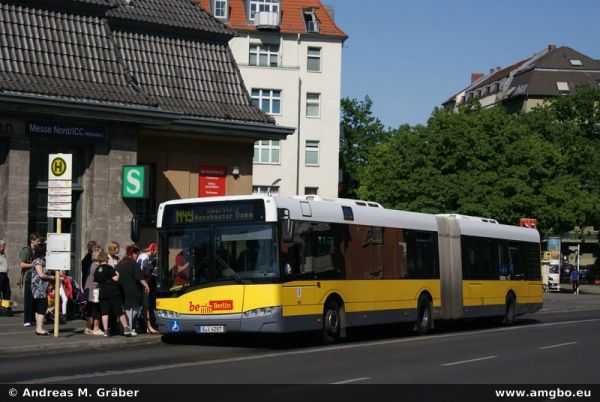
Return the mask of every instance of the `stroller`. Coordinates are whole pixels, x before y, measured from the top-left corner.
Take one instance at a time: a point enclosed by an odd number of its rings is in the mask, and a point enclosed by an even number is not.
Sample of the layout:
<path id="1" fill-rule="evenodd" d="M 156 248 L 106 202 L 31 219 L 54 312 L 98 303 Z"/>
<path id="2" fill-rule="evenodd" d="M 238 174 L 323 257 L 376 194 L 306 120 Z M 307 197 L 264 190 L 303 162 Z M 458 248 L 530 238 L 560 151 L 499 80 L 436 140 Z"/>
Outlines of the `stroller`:
<path id="1" fill-rule="evenodd" d="M 65 319 L 70 320 L 81 319 L 86 320 L 86 313 L 85 315 L 87 300 L 83 291 L 76 281 L 72 277 L 67 276 L 62 285 L 68 300 L 67 303 L 66 315 Z M 45 318 L 48 323 L 54 322 L 54 300 L 56 293 L 53 287 L 48 292 L 48 304 L 49 308 Z M 63 318 L 61 315 L 61 321 Z"/>

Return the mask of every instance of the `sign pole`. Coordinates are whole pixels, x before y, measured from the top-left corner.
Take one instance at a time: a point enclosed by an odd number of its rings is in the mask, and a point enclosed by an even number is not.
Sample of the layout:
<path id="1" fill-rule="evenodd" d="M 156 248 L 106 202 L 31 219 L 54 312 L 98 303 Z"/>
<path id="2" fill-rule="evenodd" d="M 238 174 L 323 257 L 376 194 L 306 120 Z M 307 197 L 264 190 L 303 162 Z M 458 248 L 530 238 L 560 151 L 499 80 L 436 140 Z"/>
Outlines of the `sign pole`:
<path id="1" fill-rule="evenodd" d="M 46 260 L 46 269 L 55 271 L 54 298 L 54 337 L 59 337 L 59 326 L 61 313 L 60 304 L 60 293 L 61 285 L 60 281 L 61 271 L 70 271 L 70 234 L 66 240 L 62 235 L 62 218 L 71 218 L 72 202 L 72 154 L 61 154 L 49 154 L 48 185 L 48 218 L 57 218 L 56 223 L 57 234 L 48 234 L 48 240 L 52 237 L 53 241 L 48 241 L 48 245 Z"/>
<path id="2" fill-rule="evenodd" d="M 60 314 L 59 310 L 60 284 L 60 271 L 56 271 L 55 277 L 54 304 L 54 337 L 59 337 L 59 320 Z M 56 225 L 57 223 L 57 234 L 61 234 L 62 218 L 57 218 Z"/>

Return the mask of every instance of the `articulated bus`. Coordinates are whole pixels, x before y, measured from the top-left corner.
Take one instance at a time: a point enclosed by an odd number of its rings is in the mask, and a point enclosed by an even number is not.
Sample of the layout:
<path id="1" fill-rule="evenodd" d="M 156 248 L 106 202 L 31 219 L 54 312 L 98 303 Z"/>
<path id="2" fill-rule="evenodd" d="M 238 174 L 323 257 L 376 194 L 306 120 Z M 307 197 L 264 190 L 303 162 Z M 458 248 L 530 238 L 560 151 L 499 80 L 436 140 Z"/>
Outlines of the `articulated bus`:
<path id="1" fill-rule="evenodd" d="M 376 324 L 410 322 L 420 334 L 433 329 L 434 320 L 485 317 L 496 317 L 511 325 L 517 315 L 534 312 L 542 308 L 542 291 L 540 257 L 540 238 L 536 229 L 498 224 L 495 220 L 455 215 L 433 215 L 386 209 L 376 203 L 343 199 L 326 200 L 316 196 L 291 197 L 263 196 L 229 196 L 222 197 L 169 201 L 160 205 L 157 218 L 159 253 L 156 309 L 159 329 L 163 334 L 184 333 L 228 333 L 232 332 L 287 333 L 305 331 L 322 331 L 325 340 L 334 341 L 346 336 L 347 328 Z"/>

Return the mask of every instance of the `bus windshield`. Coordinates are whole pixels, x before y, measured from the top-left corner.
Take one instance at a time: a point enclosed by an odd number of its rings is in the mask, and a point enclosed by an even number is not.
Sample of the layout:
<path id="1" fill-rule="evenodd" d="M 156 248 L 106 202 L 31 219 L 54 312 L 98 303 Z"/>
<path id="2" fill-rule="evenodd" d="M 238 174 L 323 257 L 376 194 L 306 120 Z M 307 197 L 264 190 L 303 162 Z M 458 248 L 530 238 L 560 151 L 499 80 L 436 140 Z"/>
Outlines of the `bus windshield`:
<path id="1" fill-rule="evenodd" d="M 241 284 L 272 283 L 279 279 L 278 252 L 274 232 L 275 224 L 247 224 L 216 224 L 163 232 L 161 234 L 162 250 L 166 251 L 160 256 L 159 275 L 157 290 L 162 293 L 167 292 L 180 292 L 188 288 L 235 283 Z"/>

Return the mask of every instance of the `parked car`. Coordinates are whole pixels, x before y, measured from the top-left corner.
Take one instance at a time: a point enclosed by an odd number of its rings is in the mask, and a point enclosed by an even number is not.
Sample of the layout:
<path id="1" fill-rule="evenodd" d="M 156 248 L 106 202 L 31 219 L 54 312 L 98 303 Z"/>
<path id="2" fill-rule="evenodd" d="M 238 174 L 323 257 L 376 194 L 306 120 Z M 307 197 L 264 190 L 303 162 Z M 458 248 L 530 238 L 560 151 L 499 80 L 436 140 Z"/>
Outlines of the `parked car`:
<path id="1" fill-rule="evenodd" d="M 580 274 L 579 275 L 581 284 L 588 284 L 593 282 L 592 273 L 592 271 L 593 265 L 588 265 L 586 266 L 580 266 L 579 269 Z"/>

